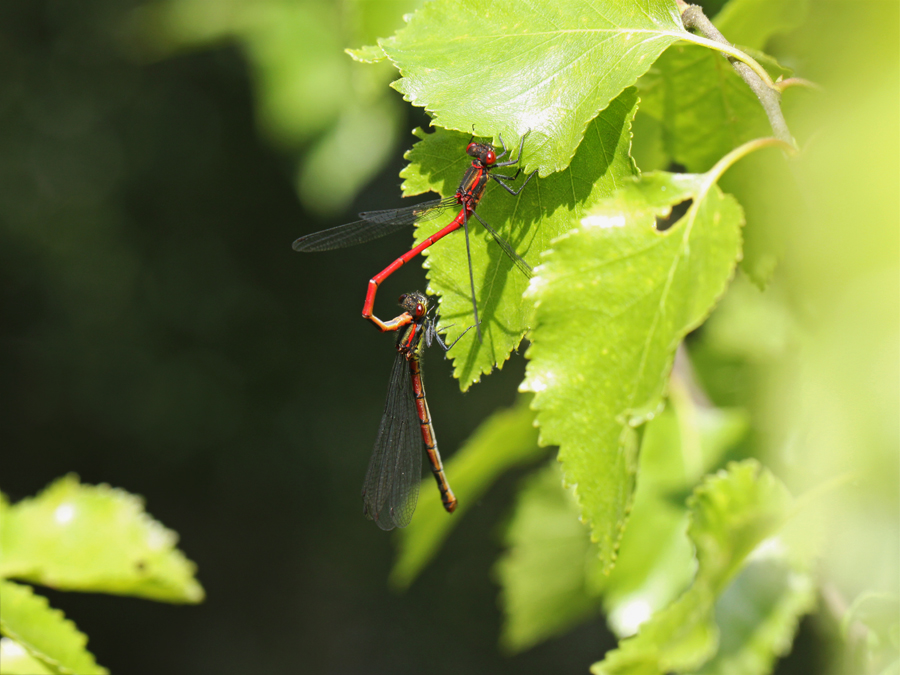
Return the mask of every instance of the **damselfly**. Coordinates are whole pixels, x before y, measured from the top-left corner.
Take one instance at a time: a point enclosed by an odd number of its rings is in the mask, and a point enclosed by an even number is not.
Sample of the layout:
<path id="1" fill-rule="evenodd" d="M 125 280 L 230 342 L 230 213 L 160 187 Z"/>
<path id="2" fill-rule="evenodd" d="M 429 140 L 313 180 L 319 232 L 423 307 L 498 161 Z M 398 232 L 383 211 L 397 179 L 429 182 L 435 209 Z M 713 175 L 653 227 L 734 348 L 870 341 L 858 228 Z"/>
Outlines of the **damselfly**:
<path id="1" fill-rule="evenodd" d="M 396 347 L 397 352 L 391 372 L 385 406 L 362 490 L 365 515 L 386 531 L 409 524 L 416 505 L 421 477 L 422 450 L 427 454 L 446 511 L 453 512 L 458 502 L 445 476 L 425 395 L 422 374 L 422 356 L 425 347 L 435 341 L 446 353 L 455 343 L 447 346 L 437 333 L 435 317 L 430 316 L 426 296 L 418 291 L 400 296 L 399 302 L 406 312 L 384 324 L 384 330 L 399 330 Z"/>

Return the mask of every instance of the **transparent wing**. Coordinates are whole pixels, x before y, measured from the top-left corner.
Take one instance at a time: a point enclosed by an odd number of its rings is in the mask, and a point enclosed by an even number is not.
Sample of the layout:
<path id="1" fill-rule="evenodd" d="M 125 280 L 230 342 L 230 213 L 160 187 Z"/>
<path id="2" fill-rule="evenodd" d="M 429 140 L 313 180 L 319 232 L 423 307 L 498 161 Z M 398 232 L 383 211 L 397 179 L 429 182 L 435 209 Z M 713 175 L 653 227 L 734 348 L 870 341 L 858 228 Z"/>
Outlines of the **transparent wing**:
<path id="1" fill-rule="evenodd" d="M 409 524 L 416 506 L 421 478 L 421 465 L 424 446 L 414 400 L 408 362 L 405 356 L 398 352 L 391 372 L 385 406 L 363 487 L 364 514 L 384 530 L 390 530 L 396 527 L 404 527 Z"/>
<path id="2" fill-rule="evenodd" d="M 433 200 L 403 208 L 359 213 L 360 220 L 303 236 L 294 241 L 293 250 L 300 252 L 318 252 L 358 245 L 395 232 L 420 220 L 428 220 L 437 217 L 449 207 L 457 207 L 455 196 L 447 199 Z"/>

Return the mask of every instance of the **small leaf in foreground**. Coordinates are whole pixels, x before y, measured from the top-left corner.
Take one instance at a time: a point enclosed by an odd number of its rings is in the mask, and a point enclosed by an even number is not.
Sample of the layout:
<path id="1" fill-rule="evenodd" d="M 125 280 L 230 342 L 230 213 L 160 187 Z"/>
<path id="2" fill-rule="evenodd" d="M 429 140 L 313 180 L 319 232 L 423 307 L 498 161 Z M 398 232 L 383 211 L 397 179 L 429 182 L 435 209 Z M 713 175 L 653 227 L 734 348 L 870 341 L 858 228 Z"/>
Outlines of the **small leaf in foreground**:
<path id="1" fill-rule="evenodd" d="M 697 675 L 769 675 L 775 660 L 790 651 L 800 618 L 814 608 L 816 595 L 813 579 L 806 571 L 793 569 L 783 550 L 773 544 L 771 548 L 760 550 L 752 556 L 733 582 L 717 599 L 713 613 L 720 638 L 718 650 L 714 658 L 697 671 Z"/>
<path id="2" fill-rule="evenodd" d="M 500 475 L 511 468 L 534 460 L 546 451 L 538 446 L 533 412 L 530 408 L 530 396 L 521 396 L 515 407 L 496 412 L 479 426 L 463 447 L 444 466 L 460 503 L 450 516 L 444 511 L 431 476 L 424 478 L 415 517 L 409 526 L 400 532 L 398 555 L 390 579 L 392 586 L 403 588 L 409 586 L 425 566 L 436 554 L 440 546 L 468 509 L 472 507 Z"/>
<path id="3" fill-rule="evenodd" d="M 48 666 L 51 671 L 69 675 L 105 675 L 108 671 L 97 664 L 92 654 L 86 649 L 87 637 L 76 628 L 73 622 L 65 618 L 62 611 L 50 607 L 46 598 L 34 594 L 31 587 L 0 579 L 0 605 L 3 611 L 0 617 L 0 633 L 13 640 L 32 656 Z"/>
<path id="4" fill-rule="evenodd" d="M 647 424 L 641 446 L 639 480 L 616 566 L 605 580 L 603 603 L 610 626 L 620 638 L 633 635 L 644 620 L 673 601 L 689 586 L 696 566 L 686 533 L 688 521 L 685 499 L 704 473 L 718 466 L 724 454 L 742 438 L 748 427 L 747 416 L 738 410 L 697 407 L 682 390 L 683 385 L 676 381 L 670 385 L 671 397 L 666 410 Z"/>
<path id="5" fill-rule="evenodd" d="M 533 267 L 541 261 L 541 254 L 556 237 L 570 229 L 585 212 L 585 206 L 611 195 L 637 171 L 629 155 L 631 139 L 630 126 L 637 104 L 636 90 L 629 88 L 608 106 L 589 126 L 581 146 L 568 169 L 544 179 L 534 178 L 518 197 L 513 197 L 494 184 L 488 186 L 477 213 Z M 453 351 L 454 372 L 464 390 L 507 359 L 530 327 L 533 309 L 530 301 L 521 297 L 529 281 L 476 220 L 468 224 L 478 308 L 484 342 L 480 344 L 474 331 L 470 331 Z M 453 195 L 471 159 L 464 153 L 470 135 L 439 130 L 433 134 L 416 133 L 422 140 L 407 154 L 410 164 L 402 173 L 405 195 L 416 194 L 431 190 L 445 196 Z M 440 314 L 443 322 L 454 324 L 447 332 L 451 340 L 474 323 L 465 236 L 459 232 L 444 238 L 425 252 L 430 291 L 441 295 Z M 416 230 L 417 244 L 447 224 L 450 219 L 421 223 Z M 518 136 L 504 139 L 514 152 L 518 152 Z M 525 138 L 526 155 L 534 135 Z M 525 179 L 523 174 L 514 185 Z"/>
<path id="6" fill-rule="evenodd" d="M 782 483 L 753 459 L 729 465 L 728 469 L 708 478 L 691 496 L 689 536 L 695 547 L 698 566 L 693 584 L 679 599 L 646 622 L 636 636 L 627 639 L 590 670 L 596 675 L 644 675 L 694 671 L 710 661 L 708 672 L 762 674 L 761 664 L 769 664 L 791 641 L 798 616 L 811 607 L 812 583 L 805 570 L 788 552 L 788 540 L 781 535 L 790 511 L 791 499 Z M 748 670 L 727 670 L 728 663 Z M 748 593 L 756 599 L 747 604 Z M 748 616 L 740 610 L 755 610 Z"/>
<path id="7" fill-rule="evenodd" d="M 738 411 L 701 408 L 692 409 L 689 403 L 677 401 L 648 424 L 641 444 L 640 473 L 633 510 L 623 538 L 619 562 L 608 577 L 602 573 L 595 545 L 590 543 L 589 530 L 578 521 L 578 507 L 571 490 L 564 491 L 557 462 L 529 480 L 521 491 L 505 537 L 508 548 L 494 570 L 501 587 L 504 624 L 501 642 L 510 651 L 523 651 L 597 613 L 602 605 L 611 627 L 620 637 L 634 634 L 642 621 L 674 600 L 689 585 L 696 566 L 687 535 L 687 507 L 683 501 L 702 473 L 717 465 L 725 451 L 741 438 L 746 429 L 746 417 Z M 690 432 L 681 433 L 689 424 Z"/>
<path id="8" fill-rule="evenodd" d="M 106 485 L 92 486 L 80 484 L 76 476 L 70 475 L 56 481 L 36 497 L 23 500 L 9 507 L 0 536 L 0 546 L 4 553 L 0 566 L 0 576 L 22 579 L 57 589 L 114 593 L 171 602 L 197 603 L 203 599 L 203 589 L 194 577 L 195 567 L 176 547 L 177 535 L 147 514 L 139 497 Z"/>
<path id="9" fill-rule="evenodd" d="M 731 277 L 740 254 L 742 211 L 737 203 L 718 189 L 709 176 L 655 173 L 625 182 L 614 196 L 600 201 L 578 228 L 555 241 L 527 292 L 537 307 L 524 389 L 534 392 L 542 443 L 559 445 L 566 483 L 574 485 L 584 520 L 590 523 L 604 568 L 611 568 L 631 502 L 636 469 L 637 427 L 658 413 L 674 352 L 684 335 L 704 321 Z M 663 233 L 655 229 L 655 218 L 667 216 L 673 206 L 690 199 L 692 204 L 683 217 Z"/>
<path id="10" fill-rule="evenodd" d="M 538 169 L 542 177 L 567 168 L 592 119 L 641 76 L 671 43 L 691 36 L 683 27 L 675 3 L 670 0 L 646 0 L 640 3 L 603 2 L 586 4 L 583 0 L 559 0 L 549 3 L 495 2 L 487 0 L 437 0 L 425 4 L 395 36 L 378 42 L 403 77 L 393 85 L 409 101 L 431 113 L 437 126 L 466 132 L 474 126 L 480 134 L 506 133 L 517 137 L 530 130 L 532 141 L 526 153 L 526 171 Z"/>

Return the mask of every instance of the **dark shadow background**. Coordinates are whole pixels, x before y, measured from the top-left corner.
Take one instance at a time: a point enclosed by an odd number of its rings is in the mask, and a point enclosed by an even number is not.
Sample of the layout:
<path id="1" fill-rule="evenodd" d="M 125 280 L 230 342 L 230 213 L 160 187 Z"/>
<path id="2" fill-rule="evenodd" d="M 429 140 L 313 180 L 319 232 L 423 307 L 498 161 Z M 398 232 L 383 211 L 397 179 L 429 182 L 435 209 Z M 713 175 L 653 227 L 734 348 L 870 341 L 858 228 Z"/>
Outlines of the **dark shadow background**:
<path id="1" fill-rule="evenodd" d="M 355 211 L 399 205 L 401 154 L 340 218 L 324 223 L 303 212 L 291 187 L 291 161 L 260 143 L 254 126 L 250 85 L 241 56 L 229 48 L 142 66 L 124 58 L 114 36 L 126 4 L 109 0 L 12 0 L 0 4 L 0 488 L 14 501 L 33 494 L 64 473 L 77 472 L 85 483 L 107 483 L 146 497 L 148 512 L 181 535 L 181 548 L 196 564 L 208 597 L 202 606 L 175 606 L 134 599 L 41 590 L 84 631 L 99 662 L 118 674 L 201 673 L 582 673 L 614 643 L 599 619 L 514 658 L 498 654 L 500 619 L 491 567 L 500 552 L 499 536 L 519 475 L 506 476 L 463 520 L 438 558 L 405 595 L 390 593 L 386 581 L 393 554 L 391 538 L 363 518 L 359 492 L 383 404 L 394 339 L 380 335 L 359 317 L 367 279 L 410 243 L 408 234 L 330 254 L 299 256 L 289 246 L 298 235 L 354 219 Z M 431 353 L 428 366 L 429 397 L 445 456 L 453 453 L 490 410 L 512 403 L 525 366 L 520 356 L 463 396 L 438 353 Z M 422 268 L 411 264 L 392 277 L 380 293 L 381 316 L 390 316 L 390 298 L 425 285 Z M 407 128 L 428 123 L 418 110 L 410 109 Z"/>

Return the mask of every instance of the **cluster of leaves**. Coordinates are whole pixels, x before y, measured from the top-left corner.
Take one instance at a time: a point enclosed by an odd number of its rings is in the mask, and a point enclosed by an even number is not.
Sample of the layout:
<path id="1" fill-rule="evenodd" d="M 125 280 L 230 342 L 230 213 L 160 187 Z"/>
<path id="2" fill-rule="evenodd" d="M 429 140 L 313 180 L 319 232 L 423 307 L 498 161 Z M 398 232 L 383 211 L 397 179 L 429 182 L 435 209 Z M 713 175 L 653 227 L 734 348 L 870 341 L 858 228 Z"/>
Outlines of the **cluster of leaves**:
<path id="1" fill-rule="evenodd" d="M 712 44 L 684 30 L 675 0 L 587 3 L 574 0 L 550 3 L 436 2 L 421 8 L 397 34 L 351 54 L 364 62 L 390 60 L 402 76 L 392 86 L 432 115 L 435 133 L 420 132 L 403 174 L 405 194 L 452 194 L 467 161 L 463 151 L 472 131 L 513 146 L 527 133 L 521 166 L 540 175 L 515 199 L 493 187 L 478 210 L 536 270 L 527 280 L 482 231 L 469 233 L 483 341 L 466 334 L 451 354 L 463 390 L 503 363 L 527 335 L 529 364 L 522 389 L 534 396 L 491 419 L 447 466 L 464 510 L 505 467 L 530 460 L 537 448 L 527 426 L 539 427 L 538 446 L 558 445 L 561 470 L 551 465 L 525 483 L 507 533 L 508 552 L 497 566 L 507 618 L 503 642 L 510 650 L 522 650 L 603 609 L 622 643 L 593 668 L 595 673 L 767 673 L 790 648 L 799 618 L 815 605 L 812 561 L 820 547 L 809 498 L 794 502 L 783 482 L 754 458 L 728 463 L 727 459 L 767 452 L 757 433 L 748 438 L 746 412 L 714 407 L 693 378 L 693 362 L 716 403 L 734 400 L 752 408 L 753 392 L 719 380 L 723 344 L 744 341 L 749 363 L 782 354 L 791 337 L 784 320 L 759 325 L 787 308 L 760 298 L 742 279 L 723 308 L 726 318 L 675 357 L 686 336 L 704 323 L 731 285 L 739 265 L 758 289 L 767 287 L 785 247 L 779 236 L 796 216 L 797 186 L 781 153 L 757 153 L 720 184 L 721 175 L 771 131 L 760 102 Z M 807 4 L 731 0 L 717 21 L 727 36 L 748 45 L 743 57 L 770 83 L 791 73 L 760 50 L 772 36 L 796 29 L 806 18 Z M 426 251 L 430 292 L 437 293 L 451 339 L 474 320 L 469 297 L 466 244 L 458 237 Z M 402 537 L 393 583 L 410 584 L 451 528 L 431 491 L 424 490 L 422 508 Z M 415 234 L 417 242 L 433 234 L 438 224 L 422 223 Z M 898 648 L 881 642 L 878 669 Z M 787 471 L 797 489 L 814 486 Z"/>
<path id="2" fill-rule="evenodd" d="M 6 675 L 87 675 L 107 673 L 86 648 L 87 637 L 30 586 L 10 580 L 15 579 L 62 590 L 109 593 L 174 603 L 199 603 L 205 593 L 194 577 L 195 567 L 176 547 L 177 535 L 150 517 L 144 510 L 141 498 L 106 485 L 92 486 L 82 484 L 72 475 L 57 480 L 39 495 L 12 505 L 0 493 L 0 603 L 3 609 L 0 626 L 0 670 Z"/>

